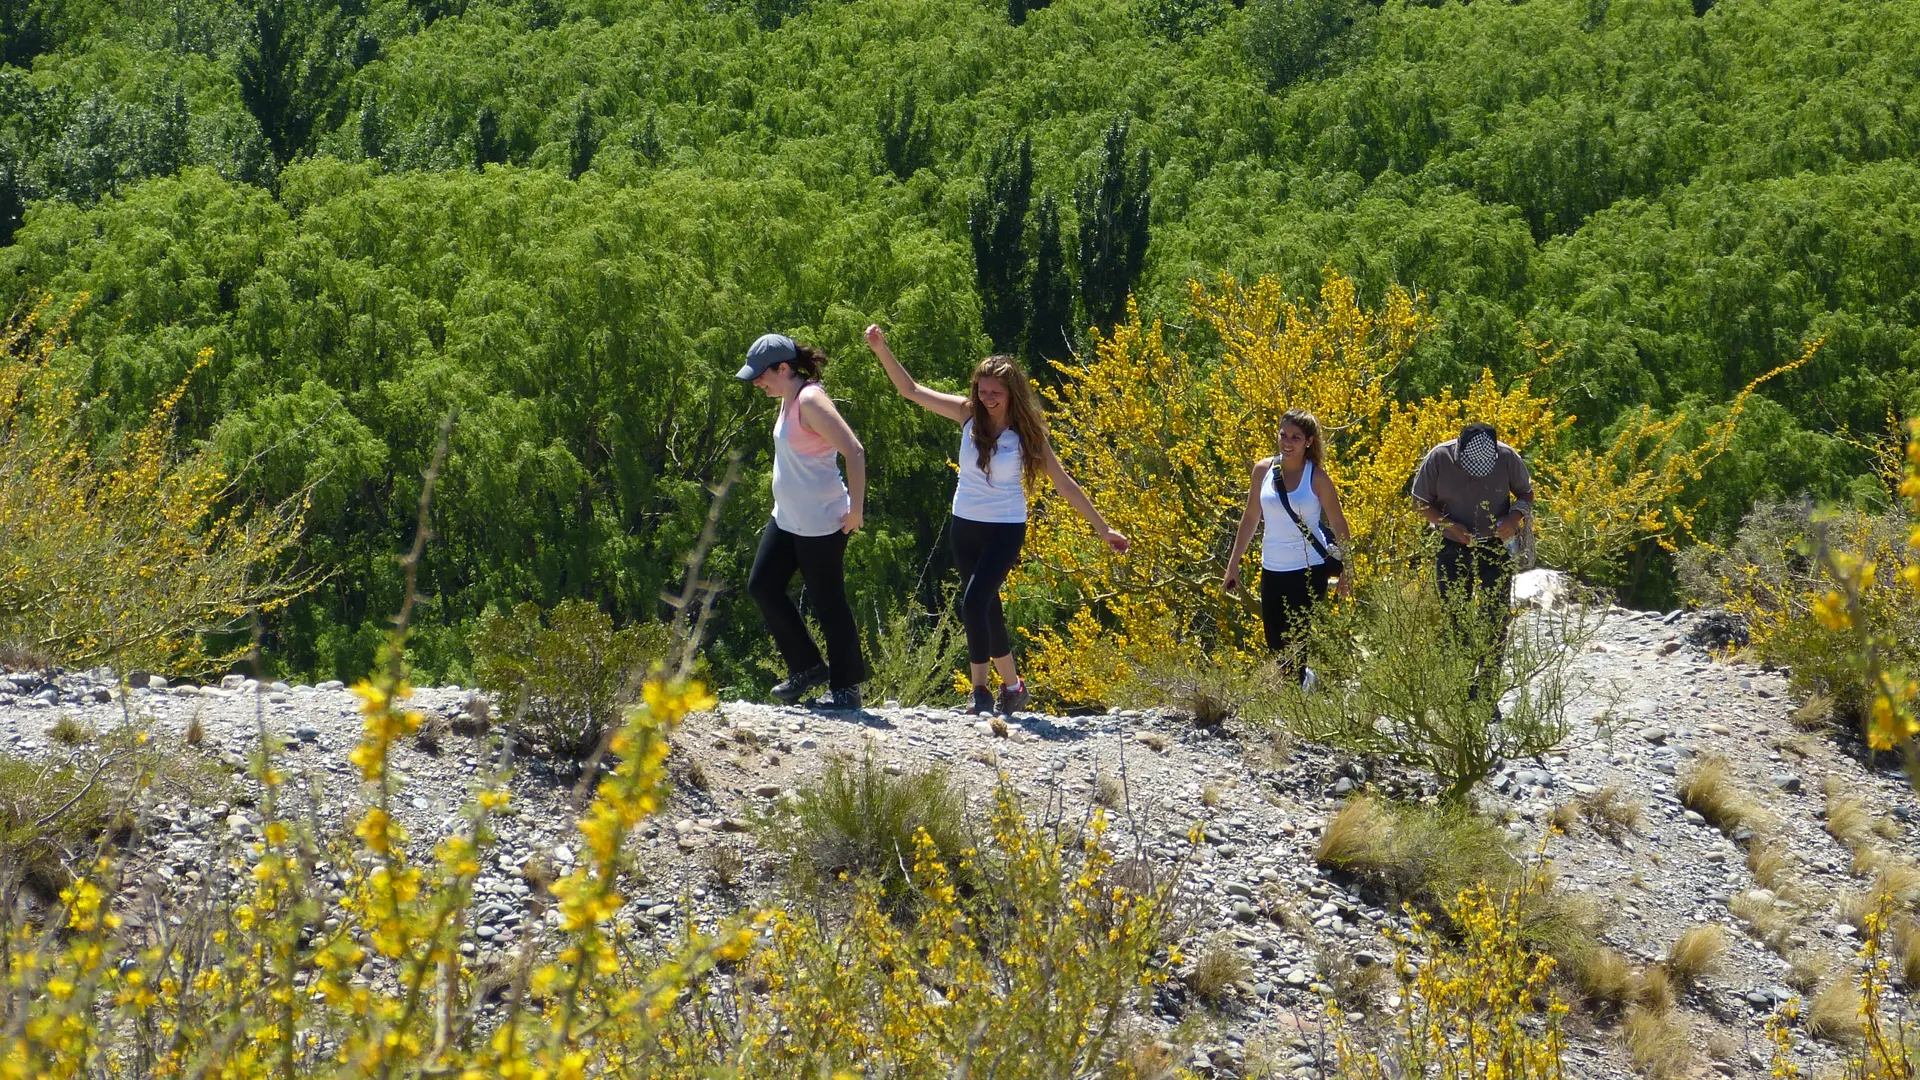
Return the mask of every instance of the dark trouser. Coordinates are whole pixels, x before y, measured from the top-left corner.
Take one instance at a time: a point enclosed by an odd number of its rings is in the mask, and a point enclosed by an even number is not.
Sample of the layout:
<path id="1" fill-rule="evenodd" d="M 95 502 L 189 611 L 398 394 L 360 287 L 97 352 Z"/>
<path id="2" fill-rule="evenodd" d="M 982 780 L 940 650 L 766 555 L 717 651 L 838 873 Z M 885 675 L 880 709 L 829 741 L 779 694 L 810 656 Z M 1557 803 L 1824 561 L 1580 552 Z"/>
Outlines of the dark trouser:
<path id="1" fill-rule="evenodd" d="M 1480 659 L 1471 695 L 1477 697 L 1499 668 L 1511 616 L 1510 588 L 1513 576 L 1512 560 L 1504 545 L 1495 540 L 1471 546 L 1444 541 L 1435 561 L 1439 593 L 1462 638 L 1470 642 L 1484 641 L 1489 655 Z M 1484 629 L 1460 624 L 1462 617 L 1480 620 Z"/>
<path id="2" fill-rule="evenodd" d="M 1026 523 L 985 523 L 954 517 L 950 527 L 954 559 L 961 578 L 961 611 L 970 664 L 986 664 L 991 658 L 1010 655 L 1011 645 L 999 591 L 1018 559 L 1026 531 Z"/>
<path id="3" fill-rule="evenodd" d="M 1262 568 L 1260 598 L 1267 648 L 1279 654 L 1282 667 L 1289 669 L 1305 633 L 1307 616 L 1314 604 L 1325 599 L 1329 586 L 1330 572 L 1325 563 L 1291 571 L 1273 571 Z"/>
<path id="4" fill-rule="evenodd" d="M 821 654 L 806 627 L 798 607 L 788 593 L 788 586 L 796 571 L 800 574 L 809 606 L 825 637 L 832 689 L 856 686 L 868 678 L 856 622 L 845 593 L 844 566 L 848 535 L 838 531 L 814 538 L 787 533 L 770 520 L 760 542 L 747 585 L 791 673 L 800 673 L 821 664 Z"/>

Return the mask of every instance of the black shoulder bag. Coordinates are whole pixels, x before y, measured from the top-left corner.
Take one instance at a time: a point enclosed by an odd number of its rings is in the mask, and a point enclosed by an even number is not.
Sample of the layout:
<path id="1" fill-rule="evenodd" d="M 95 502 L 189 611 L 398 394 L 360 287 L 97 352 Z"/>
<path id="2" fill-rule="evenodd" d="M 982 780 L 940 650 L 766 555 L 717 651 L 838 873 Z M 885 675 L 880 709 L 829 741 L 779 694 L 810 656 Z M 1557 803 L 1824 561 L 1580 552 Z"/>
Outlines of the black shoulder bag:
<path id="1" fill-rule="evenodd" d="M 1320 554 L 1332 577 L 1342 577 L 1344 572 L 1344 564 L 1342 559 L 1332 554 L 1319 538 L 1314 530 L 1307 528 L 1301 518 L 1291 505 L 1286 488 L 1281 464 L 1277 460 L 1273 466 L 1277 480 L 1274 486 L 1288 515 L 1305 536 L 1315 551 Z"/>

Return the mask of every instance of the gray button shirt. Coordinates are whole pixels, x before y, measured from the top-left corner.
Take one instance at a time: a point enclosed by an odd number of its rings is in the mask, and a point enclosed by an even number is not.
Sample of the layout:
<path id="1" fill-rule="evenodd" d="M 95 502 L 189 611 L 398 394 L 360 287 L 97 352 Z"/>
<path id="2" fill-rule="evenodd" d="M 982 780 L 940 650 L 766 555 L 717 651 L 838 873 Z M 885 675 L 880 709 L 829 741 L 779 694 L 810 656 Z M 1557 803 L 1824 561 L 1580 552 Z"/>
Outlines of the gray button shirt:
<path id="1" fill-rule="evenodd" d="M 1533 493 L 1530 476 L 1523 460 L 1511 446 L 1499 442 L 1496 462 L 1489 476 L 1478 478 L 1468 475 L 1458 458 L 1457 440 L 1448 440 L 1430 450 L 1414 476 L 1411 493 L 1415 501 L 1438 510 L 1447 520 L 1463 525 L 1478 538 L 1493 537 L 1496 523 L 1510 513 L 1516 503 L 1524 504 L 1530 509 Z"/>

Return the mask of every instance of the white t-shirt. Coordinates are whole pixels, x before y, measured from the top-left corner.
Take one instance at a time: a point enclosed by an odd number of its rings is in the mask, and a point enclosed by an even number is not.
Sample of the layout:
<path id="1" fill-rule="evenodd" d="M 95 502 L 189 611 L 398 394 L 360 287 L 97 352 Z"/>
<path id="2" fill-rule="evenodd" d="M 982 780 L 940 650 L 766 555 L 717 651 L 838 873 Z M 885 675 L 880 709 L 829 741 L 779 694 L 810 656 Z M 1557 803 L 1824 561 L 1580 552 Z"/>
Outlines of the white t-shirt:
<path id="1" fill-rule="evenodd" d="M 992 452 L 988 471 L 983 472 L 978 465 L 978 452 L 973 436 L 973 422 L 969 419 L 962 427 L 958 480 L 952 506 L 953 517 L 984 523 L 1020 523 L 1026 521 L 1028 508 L 1023 483 L 1023 451 L 1018 433 L 1009 426 L 1002 430 Z"/>

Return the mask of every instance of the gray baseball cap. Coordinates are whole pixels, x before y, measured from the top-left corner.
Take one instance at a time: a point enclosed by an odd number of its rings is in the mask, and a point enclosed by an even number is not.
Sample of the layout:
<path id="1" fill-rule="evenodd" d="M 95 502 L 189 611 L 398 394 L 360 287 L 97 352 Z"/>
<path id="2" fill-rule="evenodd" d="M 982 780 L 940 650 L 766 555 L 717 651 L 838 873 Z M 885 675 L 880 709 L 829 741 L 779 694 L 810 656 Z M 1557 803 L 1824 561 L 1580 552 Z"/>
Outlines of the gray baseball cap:
<path id="1" fill-rule="evenodd" d="M 748 349 L 745 363 L 737 373 L 737 378 L 744 381 L 751 381 L 775 364 L 793 361 L 797 355 L 795 343 L 790 337 L 781 334 L 769 333 L 758 338 Z"/>

